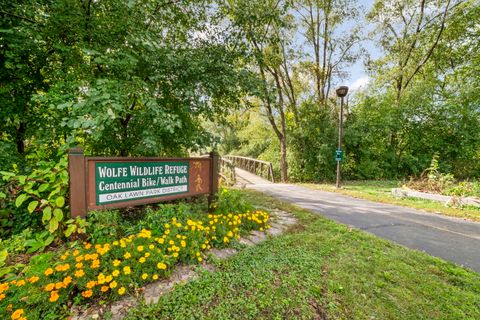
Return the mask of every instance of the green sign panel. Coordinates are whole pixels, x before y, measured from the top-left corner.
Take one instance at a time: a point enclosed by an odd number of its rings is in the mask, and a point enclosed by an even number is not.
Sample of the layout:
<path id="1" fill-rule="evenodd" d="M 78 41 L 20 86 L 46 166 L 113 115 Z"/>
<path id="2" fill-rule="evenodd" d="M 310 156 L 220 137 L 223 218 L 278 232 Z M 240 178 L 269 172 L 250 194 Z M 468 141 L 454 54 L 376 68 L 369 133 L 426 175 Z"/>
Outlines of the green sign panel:
<path id="1" fill-rule="evenodd" d="M 339 149 L 337 149 L 335 155 L 335 161 L 342 161 L 344 157 L 343 150 Z"/>
<path id="2" fill-rule="evenodd" d="M 189 161 L 167 162 L 111 162 L 99 162 L 95 163 L 96 191 L 96 204 L 101 205 L 118 202 L 132 201 L 137 199 L 152 198 L 189 192 Z"/>

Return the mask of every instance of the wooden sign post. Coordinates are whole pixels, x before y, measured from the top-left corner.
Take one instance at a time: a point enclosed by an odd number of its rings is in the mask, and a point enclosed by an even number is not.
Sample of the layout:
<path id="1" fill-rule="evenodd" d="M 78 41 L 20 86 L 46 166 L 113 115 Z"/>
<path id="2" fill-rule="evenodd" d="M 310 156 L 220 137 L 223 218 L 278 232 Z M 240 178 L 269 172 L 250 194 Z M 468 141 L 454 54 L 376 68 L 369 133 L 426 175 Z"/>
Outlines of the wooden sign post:
<path id="1" fill-rule="evenodd" d="M 138 158 L 114 157 L 85 157 L 82 148 L 74 148 L 69 150 L 70 202 L 71 217 L 79 216 L 84 217 L 88 211 L 113 208 L 129 207 L 158 202 L 201 195 L 209 194 L 209 205 L 218 191 L 219 155 L 213 151 L 208 158 L 154 158 L 150 157 Z"/>

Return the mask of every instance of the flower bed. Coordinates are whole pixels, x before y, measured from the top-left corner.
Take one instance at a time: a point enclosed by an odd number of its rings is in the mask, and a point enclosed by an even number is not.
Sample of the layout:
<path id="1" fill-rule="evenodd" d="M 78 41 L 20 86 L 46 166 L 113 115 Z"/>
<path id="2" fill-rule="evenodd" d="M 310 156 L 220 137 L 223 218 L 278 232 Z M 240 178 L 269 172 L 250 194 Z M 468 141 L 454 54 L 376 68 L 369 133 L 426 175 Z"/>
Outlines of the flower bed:
<path id="1" fill-rule="evenodd" d="M 64 252 L 61 256 L 57 256 L 54 265 L 45 266 L 45 261 L 32 260 L 26 272 L 0 284 L 0 314 L 2 319 L 52 319 L 64 317 L 72 304 L 88 303 L 90 301 L 115 299 L 128 293 L 133 293 L 144 285 L 168 275 L 173 265 L 180 261 L 190 263 L 198 263 L 204 259 L 204 253 L 213 247 L 221 247 L 240 237 L 240 233 L 252 230 L 264 230 L 268 228 L 269 214 L 260 211 L 237 214 L 228 214 L 208 215 L 206 221 L 188 220 L 183 223 L 175 218 L 165 225 L 163 230 L 142 230 L 138 233 L 109 243 L 97 244 L 84 243 Z"/>

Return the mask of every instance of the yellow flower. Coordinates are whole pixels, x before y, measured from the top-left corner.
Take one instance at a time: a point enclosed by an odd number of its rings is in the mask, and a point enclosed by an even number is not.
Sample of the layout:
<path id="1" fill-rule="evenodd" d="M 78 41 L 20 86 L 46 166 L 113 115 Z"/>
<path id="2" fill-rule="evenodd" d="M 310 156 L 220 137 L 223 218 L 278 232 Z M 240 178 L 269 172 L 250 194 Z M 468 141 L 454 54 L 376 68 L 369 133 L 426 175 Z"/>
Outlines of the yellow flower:
<path id="1" fill-rule="evenodd" d="M 109 287 L 104 285 L 104 286 L 101 287 L 101 292 L 105 292 L 109 290 Z"/>
<path id="2" fill-rule="evenodd" d="M 70 276 L 68 276 L 63 279 L 63 283 L 66 287 L 67 286 L 72 282 L 72 277 Z"/>
<path id="3" fill-rule="evenodd" d="M 91 244 L 90 243 L 86 243 L 85 241 L 84 246 L 86 250 L 87 248 L 87 250 L 91 248 Z"/>
<path id="4" fill-rule="evenodd" d="M 137 249 L 137 251 L 142 252 L 144 249 L 144 247 L 142 246 L 138 246 Z"/>
<path id="5" fill-rule="evenodd" d="M 111 289 L 115 288 L 117 286 L 117 282 L 116 281 L 112 281 L 109 285 Z"/>
<path id="6" fill-rule="evenodd" d="M 229 241 L 228 237 L 224 237 L 223 240 L 224 243 L 228 243 Z"/>
<path id="7" fill-rule="evenodd" d="M 112 272 L 112 276 L 115 277 L 119 276 L 120 275 L 120 271 L 119 270 L 115 270 Z"/>
<path id="8" fill-rule="evenodd" d="M 19 280 L 16 284 L 17 287 L 21 287 L 21 286 L 25 285 L 26 281 L 25 283 L 25 280 L 21 279 L 23 280 Z"/>
<path id="9" fill-rule="evenodd" d="M 64 283 L 62 282 L 57 282 L 55 285 L 55 289 L 59 290 L 60 289 L 64 287 Z"/>
<path id="10" fill-rule="evenodd" d="M 160 277 L 156 274 L 154 274 L 152 277 L 153 280 L 156 280 Z"/>
<path id="11" fill-rule="evenodd" d="M 82 255 L 80 255 L 76 257 L 75 260 L 76 262 L 80 262 L 84 260 L 84 256 Z"/>
<path id="12" fill-rule="evenodd" d="M 107 283 L 112 281 L 113 279 L 112 275 L 108 275 L 107 277 L 106 275 L 105 282 L 107 282 Z"/>
<path id="13" fill-rule="evenodd" d="M 143 257 L 141 257 L 139 260 L 140 263 L 143 263 L 147 260 Z"/>
<path id="14" fill-rule="evenodd" d="M 198 257 L 197 259 L 200 263 L 203 259 L 202 257 Z"/>
<path id="15" fill-rule="evenodd" d="M 11 315 L 11 319 L 13 320 L 20 319 L 24 311 L 23 309 L 18 309 Z"/>
<path id="16" fill-rule="evenodd" d="M 182 247 L 186 247 L 186 242 L 183 240 L 181 240 L 181 245 Z"/>
<path id="17" fill-rule="evenodd" d="M 77 270 L 74 275 L 76 278 L 80 278 L 84 276 L 85 274 L 86 273 L 82 270 Z"/>
<path id="18" fill-rule="evenodd" d="M 89 289 L 93 288 L 97 283 L 95 282 L 97 281 L 92 281 L 94 280 L 90 281 L 86 284 L 86 287 Z"/>
<path id="19" fill-rule="evenodd" d="M 47 291 L 51 291 L 55 288 L 55 284 L 54 283 L 50 283 L 46 285 L 44 290 Z"/>
<path id="20" fill-rule="evenodd" d="M 157 268 L 160 269 L 164 270 L 167 269 L 167 265 L 164 263 L 160 262 L 157 264 Z"/>
<path id="21" fill-rule="evenodd" d="M 127 251 L 124 255 L 125 260 L 126 259 L 129 259 L 131 256 L 132 255 L 128 252 Z"/>
<path id="22" fill-rule="evenodd" d="M 141 277 L 144 281 L 145 280 L 148 278 L 148 274 L 147 273 L 143 273 Z"/>
<path id="23" fill-rule="evenodd" d="M 123 287 L 122 287 L 118 289 L 118 293 L 119 295 L 123 295 L 125 293 L 126 289 Z"/>
<path id="24" fill-rule="evenodd" d="M 144 257 L 147 258 L 151 255 L 148 251 L 147 253 L 145 253 Z"/>
<path id="25" fill-rule="evenodd" d="M 233 235 L 232 231 L 229 231 L 227 235 L 229 237 L 233 237 Z"/>
<path id="26" fill-rule="evenodd" d="M 125 275 L 129 275 L 131 272 L 131 270 L 129 266 L 125 266 L 123 269 L 123 271 Z"/>
<path id="27" fill-rule="evenodd" d="M 150 250 L 153 250 L 155 246 L 152 244 L 150 244 L 149 247 Z"/>
<path id="28" fill-rule="evenodd" d="M 75 257 L 79 255 L 80 251 L 78 250 L 74 250 L 73 255 L 74 257 L 75 255 Z"/>
<path id="29" fill-rule="evenodd" d="M 93 293 L 92 290 L 87 290 L 85 291 L 84 291 L 80 294 L 84 297 L 87 298 L 91 297 Z"/>
<path id="30" fill-rule="evenodd" d="M 99 267 L 100 266 L 100 262 L 97 258 L 97 260 L 93 260 L 90 267 L 92 268 L 90 269 L 94 269 Z"/>
<path id="31" fill-rule="evenodd" d="M 49 268 L 45 270 L 44 274 L 45 276 L 49 276 L 49 275 L 53 274 L 54 270 L 51 268 Z"/>
<path id="32" fill-rule="evenodd" d="M 2 301 L 6 296 L 6 295 L 2 293 L 1 295 L 0 293 L 0 301 Z"/>
<path id="33" fill-rule="evenodd" d="M 157 241 L 158 243 L 163 244 L 164 242 L 164 238 L 159 238 Z"/>
<path id="34" fill-rule="evenodd" d="M 113 266 L 116 267 L 121 264 L 121 261 L 116 259 L 116 260 L 113 261 Z"/>
<path id="35" fill-rule="evenodd" d="M 56 302 L 59 298 L 59 296 L 58 291 L 52 291 L 51 290 L 50 295 L 49 301 L 52 302 Z"/>
<path id="36" fill-rule="evenodd" d="M 119 242 L 118 241 L 114 241 L 113 244 L 114 246 L 118 246 L 119 244 Z"/>
<path id="37" fill-rule="evenodd" d="M 176 252 L 174 252 L 173 254 L 173 258 L 174 256 L 175 258 L 179 256 L 180 255 Z"/>
<path id="38" fill-rule="evenodd" d="M 78 270 L 79 269 L 83 268 L 83 263 L 79 262 L 80 263 L 76 263 L 75 266 Z"/>

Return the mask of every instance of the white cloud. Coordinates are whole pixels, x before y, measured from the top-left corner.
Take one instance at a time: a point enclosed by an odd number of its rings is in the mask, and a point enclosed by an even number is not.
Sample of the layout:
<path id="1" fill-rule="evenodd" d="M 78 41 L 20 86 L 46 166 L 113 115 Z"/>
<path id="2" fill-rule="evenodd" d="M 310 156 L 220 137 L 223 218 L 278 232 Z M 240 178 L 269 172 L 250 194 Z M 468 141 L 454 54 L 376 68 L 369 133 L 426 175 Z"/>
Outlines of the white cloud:
<path id="1" fill-rule="evenodd" d="M 363 76 L 354 81 L 350 86 L 350 91 L 352 92 L 360 90 L 366 87 L 368 84 L 370 80 L 371 79 L 367 76 Z"/>

